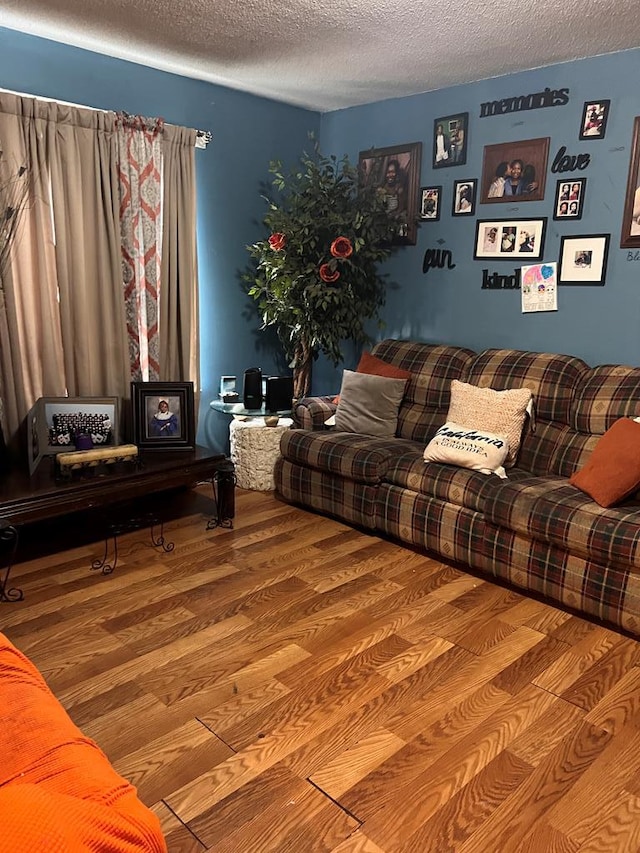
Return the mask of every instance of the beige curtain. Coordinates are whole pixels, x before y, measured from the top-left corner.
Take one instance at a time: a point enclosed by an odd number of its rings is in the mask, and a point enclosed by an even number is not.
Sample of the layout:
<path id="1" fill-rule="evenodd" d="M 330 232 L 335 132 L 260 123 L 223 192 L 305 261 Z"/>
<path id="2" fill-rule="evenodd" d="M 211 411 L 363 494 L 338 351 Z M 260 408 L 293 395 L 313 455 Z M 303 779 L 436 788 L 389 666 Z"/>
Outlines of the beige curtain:
<path id="1" fill-rule="evenodd" d="M 5 276 L 3 297 L 0 301 L 0 330 L 2 345 L 0 364 L 0 392 L 4 401 L 4 431 L 13 438 L 30 407 L 40 396 L 126 396 L 130 386 L 121 277 L 115 141 L 112 115 L 0 92 L 0 138 L 5 156 L 23 158 L 32 171 L 35 191 L 14 243 L 11 273 Z"/>
<path id="2" fill-rule="evenodd" d="M 165 381 L 193 381 L 197 400 L 200 385 L 199 374 L 198 283 L 196 241 L 195 130 L 165 124 L 164 147 L 164 173 L 163 232 L 160 303 L 160 378 Z"/>
<path id="3" fill-rule="evenodd" d="M 14 244 L 12 270 L 4 278 L 0 301 L 0 397 L 4 402 L 4 436 L 13 440 L 33 403 L 41 396 L 129 396 L 131 380 L 121 255 L 116 115 L 0 92 L 0 147 L 32 170 L 34 194 Z M 165 124 L 163 144 L 163 223 L 160 301 L 160 380 L 165 381 L 193 381 L 197 396 L 199 388 L 198 295 L 196 246 L 195 131 Z"/>

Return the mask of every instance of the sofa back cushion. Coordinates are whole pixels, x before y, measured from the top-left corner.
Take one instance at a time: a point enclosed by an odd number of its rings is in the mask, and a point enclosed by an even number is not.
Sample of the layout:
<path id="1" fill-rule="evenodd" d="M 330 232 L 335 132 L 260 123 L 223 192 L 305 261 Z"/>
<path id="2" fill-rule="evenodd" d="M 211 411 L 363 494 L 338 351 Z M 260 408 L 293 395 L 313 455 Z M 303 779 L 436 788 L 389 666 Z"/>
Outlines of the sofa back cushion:
<path id="1" fill-rule="evenodd" d="M 489 349 L 478 354 L 471 364 L 465 381 L 471 384 L 501 390 L 526 387 L 532 391 L 535 423 L 525 425 L 517 463 L 518 467 L 536 474 L 543 475 L 551 472 L 558 447 L 569 436 L 574 395 L 588 367 L 581 359 L 567 355 L 507 349 Z"/>
<path id="2" fill-rule="evenodd" d="M 444 424 L 449 406 L 451 381 L 455 379 L 465 379 L 468 367 L 476 354 L 471 350 L 462 347 L 386 339 L 373 346 L 372 354 L 389 363 L 409 371 L 412 375 L 407 384 L 399 412 L 397 433 L 399 437 L 413 440 L 426 444 L 433 436 L 438 428 Z"/>
<path id="3" fill-rule="evenodd" d="M 640 368 L 621 365 L 600 365 L 587 370 L 577 386 L 570 421 L 570 428 L 562 443 L 558 445 L 553 462 L 553 472 L 565 476 L 570 476 L 584 466 L 600 438 L 619 418 L 632 418 L 640 416 Z"/>

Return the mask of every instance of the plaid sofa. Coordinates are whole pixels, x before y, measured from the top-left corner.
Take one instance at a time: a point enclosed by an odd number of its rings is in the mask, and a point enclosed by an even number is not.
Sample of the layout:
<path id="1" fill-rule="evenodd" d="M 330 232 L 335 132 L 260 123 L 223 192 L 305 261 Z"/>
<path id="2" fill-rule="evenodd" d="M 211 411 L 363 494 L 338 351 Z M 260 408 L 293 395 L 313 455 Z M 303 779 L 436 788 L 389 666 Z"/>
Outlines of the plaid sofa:
<path id="1" fill-rule="evenodd" d="M 295 412 L 297 428 L 283 434 L 275 473 L 276 489 L 285 500 L 385 534 L 543 596 L 554 602 L 640 636 L 640 501 L 636 498 L 606 510 L 568 482 L 569 476 L 583 465 L 599 438 L 618 418 L 640 416 L 640 368 L 612 365 L 590 367 L 582 360 L 568 355 L 499 349 L 476 353 L 461 347 L 385 339 L 371 350 L 377 357 L 412 372 L 400 410 L 396 438 L 385 440 L 327 429 L 323 422 L 336 410 L 329 397 L 301 400 Z M 527 386 L 533 391 L 536 421 L 526 426 L 516 466 L 508 471 L 507 481 L 462 468 L 423 461 L 423 449 L 447 417 L 451 379 L 500 390 Z"/>

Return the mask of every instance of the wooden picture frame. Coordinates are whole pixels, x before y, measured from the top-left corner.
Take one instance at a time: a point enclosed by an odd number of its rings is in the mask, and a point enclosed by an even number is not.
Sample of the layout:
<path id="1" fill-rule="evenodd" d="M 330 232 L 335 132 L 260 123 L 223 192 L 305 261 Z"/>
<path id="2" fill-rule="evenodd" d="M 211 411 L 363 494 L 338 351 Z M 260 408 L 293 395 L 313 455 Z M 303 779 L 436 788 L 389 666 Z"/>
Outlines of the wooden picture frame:
<path id="1" fill-rule="evenodd" d="M 425 222 L 432 221 L 436 221 L 440 220 L 442 197 L 442 186 L 436 186 L 422 187 L 420 190 L 420 219 Z"/>
<path id="2" fill-rule="evenodd" d="M 89 435 L 93 446 L 114 446 L 119 444 L 119 401 L 117 397 L 43 397 L 38 399 L 27 415 L 26 424 L 27 433 L 26 437 L 28 466 L 31 476 L 44 456 L 76 450 L 77 434 Z"/>
<path id="3" fill-rule="evenodd" d="M 550 138 L 545 137 L 484 146 L 480 199 L 480 203 L 517 203 L 542 200 L 544 197 Z"/>
<path id="4" fill-rule="evenodd" d="M 562 236 L 558 269 L 558 285 L 605 285 L 610 234 L 593 234 L 576 236 Z"/>
<path id="5" fill-rule="evenodd" d="M 373 148 L 359 153 L 359 168 L 361 179 L 366 186 L 375 186 L 384 198 L 388 210 L 398 221 L 398 230 L 392 242 L 401 245 L 415 245 L 417 240 L 417 219 L 419 182 L 421 165 L 422 142 L 415 142 L 381 148 Z"/>
<path id="6" fill-rule="evenodd" d="M 473 216 L 476 208 L 477 186 L 478 181 L 475 179 L 458 180 L 454 181 L 453 187 L 452 206 L 452 216 Z"/>
<path id="7" fill-rule="evenodd" d="M 134 442 L 140 449 L 151 450 L 193 450 L 195 446 L 194 393 L 193 382 L 145 382 L 135 381 L 131 383 Z"/>
<path id="8" fill-rule="evenodd" d="M 579 135 L 579 140 L 593 140 L 604 139 L 605 135 L 610 106 L 610 99 L 602 99 L 600 100 L 592 100 L 584 102 Z"/>
<path id="9" fill-rule="evenodd" d="M 478 220 L 476 224 L 476 232 L 474 254 L 474 259 L 479 260 L 489 259 L 496 260 L 518 260 L 522 263 L 527 263 L 531 261 L 540 260 L 543 254 L 547 217 L 541 217 L 533 219 L 515 218 L 501 220 Z"/>
<path id="10" fill-rule="evenodd" d="M 628 175 L 620 247 L 625 248 L 640 248 L 640 173 L 639 169 L 640 163 L 640 116 L 636 116 L 634 120 L 631 154 Z"/>
<path id="11" fill-rule="evenodd" d="M 587 179 L 585 178 L 572 178 L 566 180 L 564 179 L 557 181 L 554 208 L 553 219 L 557 221 L 564 220 L 579 220 L 582 216 Z"/>
<path id="12" fill-rule="evenodd" d="M 432 167 L 437 169 L 462 165 L 466 164 L 467 156 L 469 112 L 462 112 L 451 115 L 434 119 L 433 136 Z"/>

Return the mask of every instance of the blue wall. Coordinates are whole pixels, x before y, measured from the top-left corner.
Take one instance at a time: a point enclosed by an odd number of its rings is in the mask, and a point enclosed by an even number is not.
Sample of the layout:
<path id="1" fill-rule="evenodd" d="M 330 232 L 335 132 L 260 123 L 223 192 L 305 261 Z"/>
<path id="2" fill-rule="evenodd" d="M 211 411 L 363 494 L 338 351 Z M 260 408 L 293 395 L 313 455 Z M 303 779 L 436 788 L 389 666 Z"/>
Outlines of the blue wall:
<path id="1" fill-rule="evenodd" d="M 225 418 L 208 410 L 208 401 L 217 396 L 220 374 L 235 374 L 240 382 L 245 368 L 258 364 L 269 373 L 284 369 L 273 336 L 259 332 L 259 319 L 239 280 L 248 262 L 245 245 L 263 235 L 260 183 L 268 179 L 268 161 L 275 157 L 292 166 L 308 143 L 307 132 L 315 131 L 324 153 L 348 154 L 355 163 L 360 150 L 417 141 L 423 144 L 420 185 L 444 185 L 441 221 L 420 224 L 417 245 L 401 248 L 385 266 L 391 280 L 383 315 L 387 328 L 375 337 L 396 336 L 461 344 L 477 349 L 494 345 L 577 354 L 592 364 L 611 361 L 640 364 L 640 262 L 627 261 L 628 252 L 619 246 L 634 116 L 640 114 L 640 100 L 628 81 L 635 79 L 640 50 L 628 51 L 414 96 L 320 114 L 11 31 L 0 29 L 0 87 L 100 108 L 163 116 L 167 121 L 213 131 L 214 139 L 206 151 L 197 151 L 201 301 L 202 396 L 198 441 L 226 450 L 227 424 Z M 560 287 L 557 312 L 521 314 L 520 291 L 481 290 L 482 269 L 510 274 L 514 265 L 504 261 L 473 261 L 475 218 L 549 217 L 543 261 L 558 260 L 561 234 L 611 233 L 606 286 Z M 478 206 L 472 219 L 450 217 L 453 181 L 481 176 L 484 145 L 550 136 L 549 162 L 544 201 Z M 557 178 L 548 171 L 561 144 L 572 154 L 588 152 L 592 160 L 587 170 L 565 174 L 588 179 L 582 220 L 558 223 L 551 220 Z M 433 171 L 430 164 L 434 118 L 469 111 L 467 165 Z M 569 105 L 479 119 L 480 103 L 545 90 L 569 87 Z M 612 99 L 605 140 L 578 141 L 583 104 L 587 99 Z M 339 387 L 341 371 L 319 359 L 314 372 L 314 392 L 323 394 Z M 421 272 L 426 248 L 451 249 L 456 269 Z M 352 366 L 359 356 L 352 346 L 345 346 L 345 366 Z"/>
<path id="2" fill-rule="evenodd" d="M 212 131 L 213 139 L 206 150 L 196 150 L 198 205 L 198 233 L 201 323 L 200 328 L 202 397 L 197 441 L 226 451 L 228 440 L 228 418 L 209 409 L 208 402 L 218 396 L 220 374 L 237 374 L 241 389 L 243 371 L 258 364 L 268 373 L 282 373 L 283 365 L 273 338 L 259 331 L 258 315 L 239 278 L 249 259 L 245 246 L 264 236 L 262 217 L 266 208 L 260 197 L 261 183 L 268 179 L 268 162 L 276 157 L 293 164 L 308 143 L 308 132 L 319 133 L 319 114 L 252 95 L 0 28 L 0 86 L 6 89 L 99 108 L 162 116 L 170 123 Z"/>
<path id="3" fill-rule="evenodd" d="M 423 144 L 420 186 L 443 185 L 442 215 L 439 222 L 421 223 L 416 247 L 402 247 L 386 266 L 398 289 L 390 290 L 384 313 L 386 324 L 384 335 L 461 344 L 476 349 L 493 346 L 555 351 L 579 355 L 590 363 L 617 362 L 640 364 L 640 261 L 627 261 L 628 250 L 619 248 L 634 118 L 640 114 L 640 97 L 628 81 L 634 79 L 640 58 L 639 49 L 618 53 L 327 114 L 322 117 L 321 141 L 324 150 L 333 150 L 357 159 L 359 150 L 419 141 Z M 490 219 L 548 216 L 544 261 L 558 261 L 561 235 L 611 233 L 606 285 L 559 287 L 557 312 L 521 314 L 520 291 L 481 290 L 483 267 L 503 275 L 513 274 L 514 262 L 473 260 L 476 218 Z M 478 205 L 473 219 L 450 216 L 454 180 L 481 177 L 484 145 L 550 136 L 549 160 L 544 201 Z M 467 164 L 434 170 L 431 165 L 434 119 L 460 112 L 469 112 Z M 480 118 L 480 103 L 541 91 L 569 87 L 568 105 Z M 555 222 L 552 218 L 557 179 L 588 178 L 582 220 Z M 591 99 L 612 99 L 606 134 L 603 140 L 578 140 L 584 101 Z M 587 169 L 558 175 L 550 171 L 555 154 L 563 144 L 569 154 L 589 153 L 592 159 Z M 422 261 L 426 248 L 451 249 L 456 268 L 422 272 Z"/>

